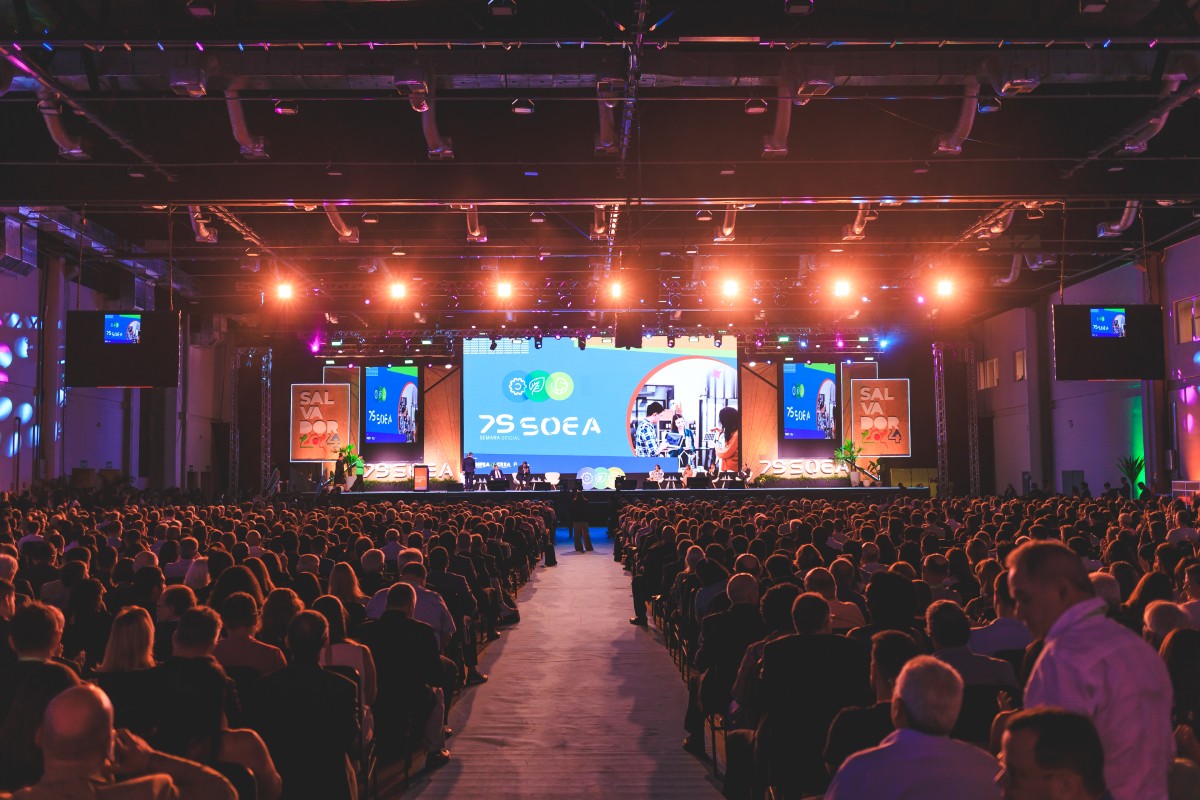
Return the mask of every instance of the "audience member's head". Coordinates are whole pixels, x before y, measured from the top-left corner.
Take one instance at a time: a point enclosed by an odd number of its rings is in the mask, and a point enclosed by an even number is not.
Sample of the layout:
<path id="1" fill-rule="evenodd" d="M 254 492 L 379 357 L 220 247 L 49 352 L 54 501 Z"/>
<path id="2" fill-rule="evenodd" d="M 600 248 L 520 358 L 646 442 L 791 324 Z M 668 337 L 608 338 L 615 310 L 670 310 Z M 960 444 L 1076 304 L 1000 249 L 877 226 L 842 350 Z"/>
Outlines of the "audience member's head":
<path id="1" fill-rule="evenodd" d="M 792 608 L 801 590 L 796 584 L 788 582 L 778 584 L 769 588 L 762 596 L 760 603 L 760 612 L 769 631 L 781 633 L 795 632 L 792 616 Z"/>
<path id="2" fill-rule="evenodd" d="M 890 701 L 893 695 L 896 681 L 905 664 L 917 656 L 920 651 L 912 637 L 899 631 L 883 631 L 873 635 L 871 639 L 871 679 L 879 701 Z"/>
<path id="3" fill-rule="evenodd" d="M 962 703 L 963 681 L 954 668 L 931 656 L 915 656 L 904 665 L 896 681 L 892 703 L 892 721 L 898 729 L 909 729 L 932 735 L 947 736 L 956 723 Z"/>
<path id="4" fill-rule="evenodd" d="M 739 572 L 730 577 L 726 585 L 726 592 L 731 605 L 746 604 L 756 607 L 759 601 L 759 589 L 757 579 L 751 574 Z"/>
<path id="5" fill-rule="evenodd" d="M 1191 618 L 1178 604 L 1164 600 L 1157 600 L 1147 605 L 1143 614 L 1143 638 L 1157 650 L 1170 632 L 1177 629 L 1191 627 Z"/>
<path id="6" fill-rule="evenodd" d="M 1080 602 L 1093 598 L 1095 594 L 1083 563 L 1075 553 L 1061 543 L 1046 541 L 1024 543 L 1008 556 L 1009 586 L 1016 603 L 1017 614 L 1027 625 L 1035 639 L 1044 638 L 1054 623 L 1066 610 Z"/>
<path id="7" fill-rule="evenodd" d="M 1111 574 L 1103 572 L 1092 572 L 1088 576 L 1093 586 L 1096 596 L 1104 600 L 1108 606 L 1108 613 L 1114 613 L 1118 611 L 1122 602 L 1120 584 Z"/>
<path id="8" fill-rule="evenodd" d="M 807 592 L 798 596 L 793 604 L 792 613 L 793 622 L 797 633 L 802 635 L 821 634 L 829 633 L 831 629 L 831 613 L 829 604 L 821 595 L 811 592 Z"/>
<path id="9" fill-rule="evenodd" d="M 416 601 L 416 592 L 413 586 L 407 583 L 398 582 L 389 589 L 386 598 L 386 609 L 391 610 L 399 610 L 411 617 L 415 609 Z"/>
<path id="10" fill-rule="evenodd" d="M 1002 738 L 1001 760 L 1003 768 L 997 780 L 1006 800 L 1099 800 L 1108 794 L 1104 774 L 1105 756 L 1099 735 L 1089 717 L 1066 710 L 1042 707 L 1018 712 L 1009 718 Z"/>
<path id="11" fill-rule="evenodd" d="M 113 621 L 103 659 L 98 667 L 98 671 L 112 673 L 129 672 L 153 668 L 155 664 L 153 653 L 155 628 L 148 612 L 140 606 L 130 606 L 121 610 Z"/>
<path id="12" fill-rule="evenodd" d="M 181 584 L 168 587 L 162 592 L 158 602 L 158 621 L 162 622 L 179 619 L 185 611 L 197 606 L 196 595 L 190 587 Z"/>
<path id="13" fill-rule="evenodd" d="M 67 689 L 55 697 L 47 706 L 39 736 L 47 772 L 63 767 L 75 771 L 85 765 L 94 765 L 98 770 L 105 765 L 110 755 L 113 735 L 113 709 L 110 700 L 102 690 L 89 683 Z"/>
<path id="14" fill-rule="evenodd" d="M 935 649 L 966 646 L 971 632 L 970 621 L 962 607 L 950 600 L 942 600 L 932 603 L 926 610 L 927 629 Z"/>
<path id="15" fill-rule="evenodd" d="M 59 652 L 64 625 L 64 620 L 61 612 L 51 606 L 38 602 L 28 602 L 15 611 L 9 625 L 9 637 L 11 646 L 20 658 L 48 660 Z"/>
<path id="16" fill-rule="evenodd" d="M 187 610 L 181 615 L 176 629 L 173 635 L 173 655 L 184 658 L 197 658 L 211 655 L 219 637 L 221 626 L 221 619 L 214 610 L 205 606 L 197 606 Z"/>
<path id="17" fill-rule="evenodd" d="M 258 626 L 259 618 L 259 611 L 258 604 L 252 596 L 245 592 L 235 592 L 227 597 L 220 608 L 220 615 L 222 623 L 228 635 L 235 636 L 252 636 Z"/>
<path id="18" fill-rule="evenodd" d="M 287 643 L 294 661 L 307 662 L 316 662 L 321 651 L 329 641 L 327 619 L 318 612 L 305 610 L 298 613 L 289 623 L 287 631 Z"/>

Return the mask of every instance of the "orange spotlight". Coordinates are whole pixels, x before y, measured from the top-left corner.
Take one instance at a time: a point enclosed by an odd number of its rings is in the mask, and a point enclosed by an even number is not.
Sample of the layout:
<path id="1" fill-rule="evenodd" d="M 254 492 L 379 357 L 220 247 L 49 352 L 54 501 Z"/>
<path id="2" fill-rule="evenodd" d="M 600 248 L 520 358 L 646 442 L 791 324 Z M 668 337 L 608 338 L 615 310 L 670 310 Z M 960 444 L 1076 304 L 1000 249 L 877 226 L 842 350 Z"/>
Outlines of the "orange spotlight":
<path id="1" fill-rule="evenodd" d="M 850 282 L 845 279 L 839 279 L 834 282 L 833 291 L 834 296 L 839 297 L 849 297 L 851 289 Z"/>
<path id="2" fill-rule="evenodd" d="M 281 300 L 289 300 L 293 298 L 293 288 L 291 284 L 285 283 L 281 283 L 277 285 L 277 297 Z"/>
<path id="3" fill-rule="evenodd" d="M 722 285 L 722 292 L 725 297 L 736 297 L 739 291 L 739 285 L 737 281 L 733 279 L 726 279 Z"/>
<path id="4" fill-rule="evenodd" d="M 401 299 L 406 297 L 407 291 L 405 284 L 397 282 L 390 285 L 390 296 L 394 299 Z"/>
<path id="5" fill-rule="evenodd" d="M 505 281 L 500 281 L 497 286 L 497 293 L 500 298 L 508 298 L 512 297 L 513 289 L 511 282 Z"/>
<path id="6" fill-rule="evenodd" d="M 622 295 L 622 285 L 619 281 L 617 282 L 613 282 L 610 287 L 610 292 L 611 296 L 615 299 L 619 299 Z"/>
<path id="7" fill-rule="evenodd" d="M 936 292 L 939 297 L 948 297 L 952 295 L 954 291 L 954 286 L 952 280 L 943 278 L 938 280 L 936 284 Z"/>

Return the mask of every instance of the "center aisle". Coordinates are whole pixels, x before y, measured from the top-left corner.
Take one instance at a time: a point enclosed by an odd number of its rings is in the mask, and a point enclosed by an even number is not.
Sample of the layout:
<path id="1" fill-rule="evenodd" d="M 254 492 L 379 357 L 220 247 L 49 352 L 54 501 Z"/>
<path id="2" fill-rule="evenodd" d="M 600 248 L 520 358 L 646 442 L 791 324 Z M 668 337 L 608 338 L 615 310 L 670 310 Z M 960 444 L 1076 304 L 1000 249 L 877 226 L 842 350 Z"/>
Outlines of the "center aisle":
<path id="1" fill-rule="evenodd" d="M 521 622 L 486 649 L 479 669 L 491 675 L 488 683 L 471 689 L 452 709 L 450 723 L 456 733 L 447 742 L 454 756 L 448 765 L 432 773 L 415 777 L 403 796 L 427 798 L 684 798 L 721 798 L 707 765 L 681 750 L 682 720 L 687 701 L 686 686 L 656 634 L 628 623 L 631 612 L 629 577 L 612 558 L 612 548 L 601 529 L 592 529 L 596 552 L 578 554 L 559 535 L 557 568 L 540 567 L 520 595 Z"/>

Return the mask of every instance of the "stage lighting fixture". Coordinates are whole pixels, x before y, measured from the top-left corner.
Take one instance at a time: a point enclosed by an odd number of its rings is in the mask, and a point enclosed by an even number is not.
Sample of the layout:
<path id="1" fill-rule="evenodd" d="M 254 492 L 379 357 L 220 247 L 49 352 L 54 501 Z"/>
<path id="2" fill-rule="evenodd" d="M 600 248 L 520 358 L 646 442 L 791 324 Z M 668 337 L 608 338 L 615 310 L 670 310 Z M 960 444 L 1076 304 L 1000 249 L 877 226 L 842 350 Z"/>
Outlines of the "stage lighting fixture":
<path id="1" fill-rule="evenodd" d="M 672 334 L 667 336 L 667 348 L 674 348 L 676 340 L 674 335 Z"/>
<path id="2" fill-rule="evenodd" d="M 535 109 L 535 104 L 531 99 L 525 98 L 519 98 L 512 101 L 511 108 L 513 113 L 521 115 L 530 115 L 534 113 Z"/>
<path id="3" fill-rule="evenodd" d="M 733 279 L 726 279 L 722 285 L 722 292 L 725 297 L 733 297 L 737 295 L 739 289 L 738 282 Z"/>
<path id="4" fill-rule="evenodd" d="M 979 94 L 977 101 L 977 112 L 981 114 L 986 114 L 998 112 L 1001 108 L 1001 99 L 989 88 L 981 88 Z"/>
<path id="5" fill-rule="evenodd" d="M 216 5 L 215 0 L 187 0 L 187 9 L 192 16 L 198 18 L 212 18 L 216 13 Z"/>
<path id="6" fill-rule="evenodd" d="M 402 246 L 397 245 L 391 248 L 391 255 L 396 257 L 400 257 L 406 255 L 406 252 Z"/>
<path id="7" fill-rule="evenodd" d="M 839 336 L 836 340 L 836 347 L 840 349 L 844 348 L 845 344 L 844 340 Z"/>
<path id="8" fill-rule="evenodd" d="M 784 12 L 789 15 L 800 16 L 805 16 L 812 13 L 815 4 L 813 0 L 784 0 Z"/>
<path id="9" fill-rule="evenodd" d="M 800 348 L 802 349 L 806 349 L 808 348 L 808 344 L 807 340 L 801 340 L 800 344 Z"/>
<path id="10" fill-rule="evenodd" d="M 292 299 L 293 295 L 293 288 L 290 284 L 282 283 L 277 286 L 276 292 L 279 299 L 284 300 Z"/>
<path id="11" fill-rule="evenodd" d="M 879 346 L 881 350 L 885 350 L 889 344 L 889 340 L 885 339 L 881 339 L 879 342 Z"/>
<path id="12" fill-rule="evenodd" d="M 511 282 L 505 281 L 500 281 L 497 286 L 497 295 L 502 298 L 511 298 L 513 293 L 513 288 Z"/>
<path id="13" fill-rule="evenodd" d="M 494 352 L 497 348 L 498 344 L 498 339 L 495 337 L 491 337 L 490 342 L 489 350 Z"/>
<path id="14" fill-rule="evenodd" d="M 293 116 L 299 114 L 299 107 L 297 102 L 293 100 L 277 99 L 274 104 L 274 113 L 283 116 Z"/>
<path id="15" fill-rule="evenodd" d="M 622 286 L 620 282 L 613 282 L 610 287 L 610 292 L 611 296 L 615 299 L 619 299 L 622 295 Z"/>
<path id="16" fill-rule="evenodd" d="M 540 334 L 533 337 L 535 349 L 541 349 L 543 345 L 543 338 Z"/>
<path id="17" fill-rule="evenodd" d="M 512 16 L 516 14 L 517 9 L 516 0 L 488 0 L 487 7 L 492 16 Z"/>
<path id="18" fill-rule="evenodd" d="M 713 338 L 714 347 L 718 348 L 722 347 L 723 343 L 723 336 L 720 334 L 715 334 Z"/>
<path id="19" fill-rule="evenodd" d="M 695 213 L 695 219 L 700 222 L 710 222 L 714 219 L 711 211 L 707 209 L 701 209 Z"/>
<path id="20" fill-rule="evenodd" d="M 839 297 L 847 297 L 850 293 L 850 284 L 848 280 L 843 279 L 835 280 L 834 287 L 834 296 Z"/>
<path id="21" fill-rule="evenodd" d="M 939 297 L 948 297 L 953 294 L 953 283 L 948 279 L 939 279 L 936 285 L 936 291 Z"/>
<path id="22" fill-rule="evenodd" d="M 372 212 L 362 214 L 361 221 L 365 224 L 378 224 L 379 220 L 379 215 Z"/>
<path id="23" fill-rule="evenodd" d="M 698 255 L 700 251 L 698 244 L 691 244 L 685 247 L 685 253 L 688 255 Z"/>
<path id="24" fill-rule="evenodd" d="M 406 285 L 402 283 L 393 283 L 390 287 L 390 294 L 393 299 L 401 299 L 405 297 L 407 292 Z"/>
<path id="25" fill-rule="evenodd" d="M 577 336 L 577 345 L 579 350 L 582 351 L 586 349 L 586 336 Z"/>
<path id="26" fill-rule="evenodd" d="M 533 211 L 529 216 L 529 221 L 534 224 L 543 224 L 546 220 L 546 216 L 543 212 L 537 211 Z"/>
<path id="27" fill-rule="evenodd" d="M 922 295 L 917 295 L 916 300 L 917 304 L 924 304 L 925 300 L 924 296 Z"/>

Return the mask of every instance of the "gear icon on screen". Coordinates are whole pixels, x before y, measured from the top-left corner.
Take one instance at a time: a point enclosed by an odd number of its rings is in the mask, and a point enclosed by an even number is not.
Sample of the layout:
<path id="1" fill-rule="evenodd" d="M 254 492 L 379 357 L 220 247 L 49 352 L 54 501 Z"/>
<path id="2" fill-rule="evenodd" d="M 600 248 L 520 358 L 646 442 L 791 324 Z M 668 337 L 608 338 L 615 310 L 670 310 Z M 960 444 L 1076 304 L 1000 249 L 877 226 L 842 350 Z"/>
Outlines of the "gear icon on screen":
<path id="1" fill-rule="evenodd" d="M 526 383 L 524 379 L 519 377 L 513 377 L 508 384 L 508 391 L 514 396 L 519 396 L 524 394 L 526 389 Z"/>

